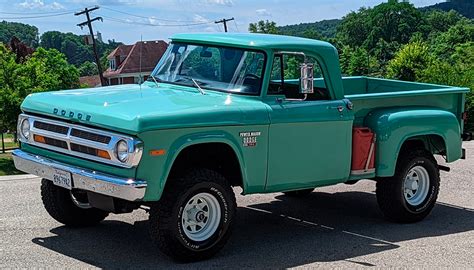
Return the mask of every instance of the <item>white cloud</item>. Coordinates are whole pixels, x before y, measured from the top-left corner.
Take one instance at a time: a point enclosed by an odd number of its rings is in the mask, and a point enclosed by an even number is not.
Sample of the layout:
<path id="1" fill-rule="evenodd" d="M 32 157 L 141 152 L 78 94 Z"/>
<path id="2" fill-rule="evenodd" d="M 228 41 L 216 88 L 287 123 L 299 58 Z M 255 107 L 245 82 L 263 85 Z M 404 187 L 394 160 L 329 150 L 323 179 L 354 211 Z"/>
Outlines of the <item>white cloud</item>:
<path id="1" fill-rule="evenodd" d="M 200 15 L 196 14 L 194 14 L 193 21 L 197 23 L 205 23 L 210 22 L 210 20 Z"/>
<path id="2" fill-rule="evenodd" d="M 205 0 L 206 3 L 209 4 L 221 5 L 228 6 L 232 6 L 234 5 L 234 1 L 232 0 Z"/>
<path id="3" fill-rule="evenodd" d="M 153 16 L 148 18 L 148 22 L 153 25 L 157 25 L 158 23 L 157 19 L 155 19 L 157 18 Z"/>
<path id="4" fill-rule="evenodd" d="M 53 2 L 49 4 L 44 4 L 46 3 L 42 0 L 26 0 L 23 2 L 19 3 L 19 6 L 25 9 L 32 9 L 51 10 L 61 10 L 66 8 L 61 4 L 57 2 Z"/>
<path id="5" fill-rule="evenodd" d="M 256 11 L 257 15 L 262 16 L 264 16 L 269 17 L 273 15 L 266 9 L 257 9 Z"/>

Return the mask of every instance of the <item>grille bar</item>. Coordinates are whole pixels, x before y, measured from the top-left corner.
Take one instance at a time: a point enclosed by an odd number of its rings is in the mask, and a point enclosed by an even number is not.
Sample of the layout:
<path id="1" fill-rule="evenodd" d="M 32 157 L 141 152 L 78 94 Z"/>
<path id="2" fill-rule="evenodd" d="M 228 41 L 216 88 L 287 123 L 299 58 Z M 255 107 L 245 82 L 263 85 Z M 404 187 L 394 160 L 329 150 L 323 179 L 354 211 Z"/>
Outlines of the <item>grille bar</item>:
<path id="1" fill-rule="evenodd" d="M 34 121 L 34 122 L 33 126 L 36 128 L 47 131 L 61 134 L 65 135 L 68 133 L 69 129 L 68 127 L 64 126 L 57 125 L 49 123 L 47 123 L 39 121 Z"/>
<path id="2" fill-rule="evenodd" d="M 72 151 L 74 151 L 90 155 L 95 156 L 97 156 L 97 149 L 90 147 L 73 143 L 71 143 L 70 146 Z"/>
<path id="3" fill-rule="evenodd" d="M 111 138 L 111 137 L 98 134 L 86 131 L 73 128 L 70 135 L 76 137 L 84 139 L 101 143 L 107 144 L 110 142 Z"/>

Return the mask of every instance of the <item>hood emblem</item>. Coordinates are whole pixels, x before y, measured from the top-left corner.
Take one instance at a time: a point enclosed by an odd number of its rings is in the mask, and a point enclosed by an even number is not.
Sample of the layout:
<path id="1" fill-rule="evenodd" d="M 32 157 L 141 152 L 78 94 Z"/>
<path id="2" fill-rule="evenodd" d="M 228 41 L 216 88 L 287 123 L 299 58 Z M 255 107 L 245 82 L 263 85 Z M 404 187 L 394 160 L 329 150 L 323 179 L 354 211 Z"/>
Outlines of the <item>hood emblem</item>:
<path id="1" fill-rule="evenodd" d="M 71 118 L 72 119 L 76 119 L 81 120 L 90 121 L 91 117 L 91 115 L 85 114 L 80 112 L 68 111 L 64 109 L 54 108 L 53 110 L 53 114 Z"/>

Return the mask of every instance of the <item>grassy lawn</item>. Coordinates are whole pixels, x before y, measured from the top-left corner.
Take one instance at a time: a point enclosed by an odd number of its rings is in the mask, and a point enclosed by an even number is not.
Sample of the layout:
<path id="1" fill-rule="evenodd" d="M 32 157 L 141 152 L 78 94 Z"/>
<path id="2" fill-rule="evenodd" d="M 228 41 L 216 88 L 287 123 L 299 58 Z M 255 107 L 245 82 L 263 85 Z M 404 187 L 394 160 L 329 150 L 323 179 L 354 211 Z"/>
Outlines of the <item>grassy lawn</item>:
<path id="1" fill-rule="evenodd" d="M 4 136 L 4 141 L 5 149 L 10 149 L 17 148 L 19 144 L 14 142 L 14 138 L 13 134 L 5 133 Z M 0 152 L 2 146 L 0 140 Z M 1 136 L 0 138 L 1 140 Z"/>
<path id="2" fill-rule="evenodd" d="M 17 170 L 16 169 L 15 167 L 10 153 L 1 154 L 0 152 L 0 176 L 9 175 L 13 175 L 24 174 L 24 173 Z"/>

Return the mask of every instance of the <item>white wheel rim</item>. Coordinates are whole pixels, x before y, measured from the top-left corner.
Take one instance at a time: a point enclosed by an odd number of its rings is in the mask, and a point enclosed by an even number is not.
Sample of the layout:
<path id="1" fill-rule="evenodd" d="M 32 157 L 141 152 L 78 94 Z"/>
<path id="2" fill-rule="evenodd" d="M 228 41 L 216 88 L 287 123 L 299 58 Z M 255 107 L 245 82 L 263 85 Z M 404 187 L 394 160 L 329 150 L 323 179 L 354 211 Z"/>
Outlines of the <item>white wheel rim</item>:
<path id="1" fill-rule="evenodd" d="M 198 242 L 207 240 L 215 233 L 219 225 L 221 218 L 221 208 L 217 199 L 212 195 L 208 193 L 199 193 L 191 198 L 185 205 L 182 216 L 182 228 L 187 237 L 192 240 Z"/>
<path id="2" fill-rule="evenodd" d="M 404 195 L 407 203 L 413 206 L 417 206 L 423 203 L 427 196 L 429 191 L 430 180 L 429 175 L 427 171 L 424 167 L 420 166 L 416 166 L 411 168 L 405 178 L 404 183 Z"/>
<path id="3" fill-rule="evenodd" d="M 70 194 L 73 204 L 82 209 L 89 209 L 93 207 L 88 203 L 86 203 L 82 202 L 75 197 L 72 191 L 70 191 Z"/>

